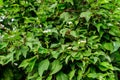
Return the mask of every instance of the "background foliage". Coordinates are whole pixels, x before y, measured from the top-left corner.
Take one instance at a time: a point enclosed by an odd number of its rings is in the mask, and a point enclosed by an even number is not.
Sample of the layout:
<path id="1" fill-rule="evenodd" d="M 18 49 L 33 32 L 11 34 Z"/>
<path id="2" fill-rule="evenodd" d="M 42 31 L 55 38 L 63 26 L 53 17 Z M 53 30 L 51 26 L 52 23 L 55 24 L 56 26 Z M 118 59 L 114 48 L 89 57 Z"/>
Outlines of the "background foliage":
<path id="1" fill-rule="evenodd" d="M 0 80 L 116 80 L 120 79 L 120 33 L 120 0 L 0 0 Z"/>

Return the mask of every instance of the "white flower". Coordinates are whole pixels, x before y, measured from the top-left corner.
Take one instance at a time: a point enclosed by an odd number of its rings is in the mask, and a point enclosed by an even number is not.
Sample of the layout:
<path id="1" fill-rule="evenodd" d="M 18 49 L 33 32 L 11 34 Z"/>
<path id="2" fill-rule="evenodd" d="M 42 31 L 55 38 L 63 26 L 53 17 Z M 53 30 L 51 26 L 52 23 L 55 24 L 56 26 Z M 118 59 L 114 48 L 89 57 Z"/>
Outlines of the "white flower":
<path id="1" fill-rule="evenodd" d="M 13 64 L 16 66 L 19 64 L 15 63 Z"/>
<path id="2" fill-rule="evenodd" d="M 45 30 L 44 29 L 43 33 L 47 33 L 52 31 L 49 29 Z"/>
<path id="3" fill-rule="evenodd" d="M 5 19 L 5 16 L 1 16 L 2 19 Z"/>
<path id="4" fill-rule="evenodd" d="M 4 25 L 2 24 L 0 24 L 0 28 L 4 28 Z"/>
<path id="5" fill-rule="evenodd" d="M 3 22 L 3 19 L 0 19 L 0 22 Z"/>
<path id="6" fill-rule="evenodd" d="M 0 22 L 2 22 L 5 18 L 5 16 L 0 16 Z"/>
<path id="7" fill-rule="evenodd" d="M 73 24 L 70 20 L 68 23 L 69 25 L 72 24 Z"/>
<path id="8" fill-rule="evenodd" d="M 14 27 L 13 29 L 15 32 L 16 28 L 16 27 Z"/>
<path id="9" fill-rule="evenodd" d="M 72 47 L 68 47 L 67 49 L 72 49 Z"/>
<path id="10" fill-rule="evenodd" d="M 12 17 L 11 21 L 13 22 L 14 20 Z"/>
<path id="11" fill-rule="evenodd" d="M 86 40 L 81 40 L 77 43 L 79 44 L 82 43 L 86 43 Z"/>
<path id="12" fill-rule="evenodd" d="M 39 27 L 41 28 L 42 26 L 40 23 Z"/>

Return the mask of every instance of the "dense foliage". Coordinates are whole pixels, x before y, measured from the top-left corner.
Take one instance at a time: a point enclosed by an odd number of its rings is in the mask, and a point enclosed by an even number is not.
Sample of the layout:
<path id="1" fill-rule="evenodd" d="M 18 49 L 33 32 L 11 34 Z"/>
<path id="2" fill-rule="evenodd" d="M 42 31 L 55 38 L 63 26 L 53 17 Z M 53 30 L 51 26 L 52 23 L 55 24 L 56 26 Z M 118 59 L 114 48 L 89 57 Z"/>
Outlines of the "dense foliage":
<path id="1" fill-rule="evenodd" d="M 119 75 L 120 69 L 120 0 L 0 0 L 0 80 L 116 80 L 120 79 Z"/>

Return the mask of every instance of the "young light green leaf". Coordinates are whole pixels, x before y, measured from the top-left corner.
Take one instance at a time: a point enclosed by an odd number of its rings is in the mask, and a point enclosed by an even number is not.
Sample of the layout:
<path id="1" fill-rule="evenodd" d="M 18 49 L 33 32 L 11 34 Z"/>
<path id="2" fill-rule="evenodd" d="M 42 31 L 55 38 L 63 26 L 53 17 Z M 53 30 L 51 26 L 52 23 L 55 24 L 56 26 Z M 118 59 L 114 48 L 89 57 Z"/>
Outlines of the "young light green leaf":
<path id="1" fill-rule="evenodd" d="M 111 43 L 104 43 L 103 46 L 106 50 L 108 50 L 112 51 L 113 49 L 113 44 Z"/>
<path id="2" fill-rule="evenodd" d="M 65 62 L 67 65 L 71 56 L 70 55 L 66 57 Z"/>
<path id="3" fill-rule="evenodd" d="M 0 0 L 0 7 L 3 6 L 3 0 Z"/>
<path id="4" fill-rule="evenodd" d="M 120 42 L 113 42 L 113 44 L 114 48 L 112 52 L 114 52 L 118 50 L 120 46 Z"/>
<path id="5" fill-rule="evenodd" d="M 56 80 L 69 80 L 67 75 L 62 72 L 59 72 L 56 77 Z"/>
<path id="6" fill-rule="evenodd" d="M 100 67 L 98 68 L 102 71 L 106 71 L 110 69 L 111 70 L 113 70 L 113 66 L 107 62 L 101 62 L 98 67 Z"/>
<path id="7" fill-rule="evenodd" d="M 30 42 L 26 42 L 26 44 L 29 48 L 30 47 L 31 50 L 33 46 L 34 45 Z"/>
<path id="8" fill-rule="evenodd" d="M 21 64 L 19 65 L 19 69 L 20 67 L 27 68 L 25 67 L 29 66 L 29 69 L 32 70 L 35 64 L 36 58 L 36 56 L 33 57 L 28 59 L 23 60 Z"/>
<path id="9" fill-rule="evenodd" d="M 46 59 L 42 61 L 38 64 L 38 72 L 41 77 L 42 77 L 42 76 L 44 72 L 44 71 L 48 69 L 50 63 L 48 59 Z"/>
<path id="10" fill-rule="evenodd" d="M 97 78 L 99 76 L 95 73 L 89 73 L 87 76 L 91 78 Z"/>
<path id="11" fill-rule="evenodd" d="M 52 51 L 51 53 L 53 57 L 57 59 L 60 54 L 60 52 L 58 51 Z"/>
<path id="12" fill-rule="evenodd" d="M 41 54 L 48 53 L 49 52 L 46 48 L 42 47 L 41 46 L 38 50 L 39 53 Z"/>
<path id="13" fill-rule="evenodd" d="M 71 35 L 74 37 L 77 37 L 78 36 L 76 31 L 71 31 L 70 34 Z"/>
<path id="14" fill-rule="evenodd" d="M 32 60 L 29 62 L 29 67 L 27 67 L 27 72 L 31 72 L 33 69 L 35 65 L 35 63 L 37 59 L 36 58 Z"/>
<path id="15" fill-rule="evenodd" d="M 56 44 L 51 44 L 50 48 L 56 48 L 60 46 L 60 44 L 58 43 Z"/>
<path id="16" fill-rule="evenodd" d="M 49 75 L 46 80 L 52 80 L 52 75 Z"/>
<path id="17" fill-rule="evenodd" d="M 67 12 L 63 12 L 60 16 L 60 19 L 63 19 L 65 22 L 69 20 L 70 16 L 71 15 Z"/>
<path id="18" fill-rule="evenodd" d="M 28 60 L 23 60 L 21 64 L 19 65 L 19 69 L 21 67 L 25 68 L 30 64 L 26 61 Z"/>
<path id="19" fill-rule="evenodd" d="M 59 60 L 55 60 L 52 62 L 51 73 L 50 74 L 52 75 L 56 73 L 61 70 L 62 66 L 62 65 Z"/>
<path id="20" fill-rule="evenodd" d="M 82 72 L 83 74 L 82 70 L 78 70 L 78 73 L 77 80 L 81 80 L 82 78 Z"/>
<path id="21" fill-rule="evenodd" d="M 74 69 L 71 71 L 70 72 L 68 75 L 69 75 L 69 80 L 72 80 L 73 76 L 74 77 L 76 70 Z"/>
<path id="22" fill-rule="evenodd" d="M 29 50 L 30 49 L 26 46 L 22 46 L 21 51 L 21 52 L 26 59 L 27 53 Z"/>
<path id="23" fill-rule="evenodd" d="M 6 47 L 7 47 L 8 43 L 4 42 L 2 43 L 0 43 L 0 49 L 2 49 Z"/>
<path id="24" fill-rule="evenodd" d="M 67 28 L 62 29 L 60 31 L 60 35 L 61 33 L 63 38 L 68 30 L 69 32 L 69 29 Z"/>
<path id="25" fill-rule="evenodd" d="M 84 17 L 88 23 L 88 21 L 89 21 L 92 15 L 92 12 L 90 11 L 85 11 L 87 12 L 82 12 L 80 15 L 80 17 Z"/>
<path id="26" fill-rule="evenodd" d="M 42 77 L 39 77 L 35 80 L 42 80 Z"/>
<path id="27" fill-rule="evenodd" d="M 110 2 L 112 0 L 102 0 L 97 2 L 100 4 L 105 4 Z"/>
<path id="28" fill-rule="evenodd" d="M 96 23 L 95 26 L 96 27 L 98 32 L 100 32 L 101 25 L 102 26 L 104 25 L 101 23 Z"/>
<path id="29" fill-rule="evenodd" d="M 32 73 L 28 73 L 28 77 L 27 75 L 28 80 L 30 80 L 34 79 L 39 76 L 38 72 L 37 72 L 35 73 L 32 75 L 30 74 Z"/>

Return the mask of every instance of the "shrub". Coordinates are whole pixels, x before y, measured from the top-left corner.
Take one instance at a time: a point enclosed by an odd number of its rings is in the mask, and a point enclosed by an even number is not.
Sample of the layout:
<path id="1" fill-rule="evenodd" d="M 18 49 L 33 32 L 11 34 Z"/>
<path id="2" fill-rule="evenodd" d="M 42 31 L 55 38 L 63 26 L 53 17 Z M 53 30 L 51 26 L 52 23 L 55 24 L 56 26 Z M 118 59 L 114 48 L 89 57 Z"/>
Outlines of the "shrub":
<path id="1" fill-rule="evenodd" d="M 119 80 L 120 64 L 120 24 L 120 0 L 0 0 L 0 75 L 0 80 L 97 80 L 95 79 L 102 80 Z"/>

